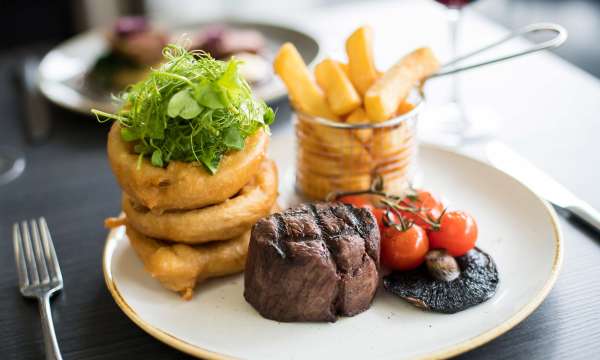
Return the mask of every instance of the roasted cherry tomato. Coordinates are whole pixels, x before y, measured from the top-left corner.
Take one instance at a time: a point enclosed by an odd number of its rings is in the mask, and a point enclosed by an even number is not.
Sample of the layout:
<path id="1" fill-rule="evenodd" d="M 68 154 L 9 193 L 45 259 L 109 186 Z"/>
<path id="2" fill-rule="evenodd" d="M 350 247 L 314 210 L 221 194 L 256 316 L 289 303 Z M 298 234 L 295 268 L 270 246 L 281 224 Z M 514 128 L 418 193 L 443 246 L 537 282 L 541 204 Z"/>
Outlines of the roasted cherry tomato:
<path id="1" fill-rule="evenodd" d="M 385 208 L 373 208 L 371 211 L 376 219 L 379 229 L 381 237 L 382 239 L 384 235 L 385 226 L 384 223 L 384 218 L 386 210 Z M 396 215 L 391 212 L 389 212 L 389 216 L 391 221 L 393 222 L 397 222 L 397 218 Z"/>
<path id="2" fill-rule="evenodd" d="M 381 240 L 381 260 L 384 265 L 395 270 L 409 270 L 417 267 L 422 264 L 429 249 L 429 243 L 427 235 L 424 229 L 417 225 L 412 224 L 408 229 L 401 231 L 393 227 L 387 227 L 384 231 L 384 235 Z"/>
<path id="3" fill-rule="evenodd" d="M 430 248 L 442 248 L 447 250 L 452 256 L 462 256 L 475 246 L 478 234 L 478 230 L 477 225 L 473 217 L 462 211 L 451 211 L 445 213 L 441 219 L 439 231 L 429 231 Z"/>
<path id="4" fill-rule="evenodd" d="M 402 215 L 416 224 L 428 230 L 432 228 L 423 218 L 435 221 L 439 218 L 442 213 L 444 208 L 443 204 L 430 193 L 430 192 L 422 190 L 417 190 L 417 194 L 414 196 L 408 197 L 400 203 L 402 206 L 420 209 L 416 214 L 409 211 L 401 211 Z"/>
<path id="5" fill-rule="evenodd" d="M 370 197 L 363 195 L 346 195 L 337 199 L 338 201 L 358 207 L 365 208 L 373 210 L 375 208 L 374 207 L 371 201 Z"/>

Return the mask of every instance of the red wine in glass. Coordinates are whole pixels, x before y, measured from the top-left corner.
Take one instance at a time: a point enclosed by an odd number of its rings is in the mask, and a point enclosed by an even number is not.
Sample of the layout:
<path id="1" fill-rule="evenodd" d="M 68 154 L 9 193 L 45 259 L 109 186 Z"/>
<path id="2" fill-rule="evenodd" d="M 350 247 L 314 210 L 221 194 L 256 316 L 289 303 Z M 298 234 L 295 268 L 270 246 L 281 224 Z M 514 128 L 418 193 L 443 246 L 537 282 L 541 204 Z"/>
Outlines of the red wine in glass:
<path id="1" fill-rule="evenodd" d="M 475 1 L 476 0 L 434 0 L 450 8 L 462 8 L 462 7 L 471 3 Z"/>

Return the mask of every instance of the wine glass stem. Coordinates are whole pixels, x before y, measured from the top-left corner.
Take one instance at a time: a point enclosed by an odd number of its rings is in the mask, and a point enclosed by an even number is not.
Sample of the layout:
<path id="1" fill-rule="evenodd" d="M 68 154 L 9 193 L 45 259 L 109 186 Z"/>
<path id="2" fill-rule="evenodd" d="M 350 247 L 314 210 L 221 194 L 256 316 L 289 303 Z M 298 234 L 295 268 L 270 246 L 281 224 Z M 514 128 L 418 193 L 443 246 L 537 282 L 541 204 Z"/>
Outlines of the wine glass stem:
<path id="1" fill-rule="evenodd" d="M 450 41 L 450 58 L 453 59 L 457 57 L 458 53 L 459 29 L 461 14 L 461 10 L 457 8 L 449 8 L 448 11 L 448 21 Z M 456 74 L 451 76 L 452 82 L 452 92 L 451 96 L 453 101 L 458 99 L 458 78 Z"/>
<path id="2" fill-rule="evenodd" d="M 450 41 L 450 58 L 455 59 L 459 54 L 459 46 L 460 30 L 462 15 L 462 10 L 459 8 L 450 8 L 447 10 L 448 16 L 448 21 Z M 453 74 L 451 77 L 451 88 L 450 101 L 457 107 L 460 112 L 460 116 L 457 125 L 459 132 L 461 132 L 468 126 L 468 122 L 464 115 L 460 94 L 459 74 Z"/>

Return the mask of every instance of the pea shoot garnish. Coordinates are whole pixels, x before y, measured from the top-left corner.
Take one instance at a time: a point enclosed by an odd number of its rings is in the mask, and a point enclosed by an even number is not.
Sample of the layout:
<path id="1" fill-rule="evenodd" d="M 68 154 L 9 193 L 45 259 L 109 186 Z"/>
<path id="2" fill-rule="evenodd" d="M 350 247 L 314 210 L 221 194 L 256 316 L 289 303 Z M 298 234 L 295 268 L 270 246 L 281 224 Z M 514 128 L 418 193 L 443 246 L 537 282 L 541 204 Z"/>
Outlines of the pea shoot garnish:
<path id="1" fill-rule="evenodd" d="M 262 128 L 268 131 L 268 126 L 274 121 L 275 113 L 263 101 L 255 99 L 248 84 L 240 75 L 238 69 L 239 61 L 233 58 L 226 62 L 214 59 L 206 53 L 197 51 L 188 51 L 181 46 L 170 44 L 163 50 L 164 62 L 159 68 L 152 70 L 146 79 L 129 87 L 119 96 L 123 105 L 116 115 L 93 109 L 92 112 L 100 121 L 117 120 L 121 127 L 121 136 L 123 140 L 134 144 L 133 149 L 139 156 L 139 161 L 146 157 L 157 167 L 164 167 L 171 161 L 196 162 L 203 165 L 212 175 L 217 172 L 220 161 L 227 151 L 243 149 L 246 138 Z"/>

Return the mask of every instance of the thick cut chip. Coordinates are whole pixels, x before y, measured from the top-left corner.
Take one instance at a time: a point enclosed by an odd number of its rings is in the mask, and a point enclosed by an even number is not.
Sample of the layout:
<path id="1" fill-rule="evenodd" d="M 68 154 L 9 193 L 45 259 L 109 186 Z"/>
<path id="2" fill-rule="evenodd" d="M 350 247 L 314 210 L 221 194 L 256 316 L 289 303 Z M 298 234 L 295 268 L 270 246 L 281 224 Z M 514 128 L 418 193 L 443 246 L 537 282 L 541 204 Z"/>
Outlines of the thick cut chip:
<path id="1" fill-rule="evenodd" d="M 352 132 L 345 129 L 333 127 L 316 123 L 312 123 L 302 118 L 298 123 L 296 127 L 298 146 L 307 146 L 313 149 L 321 149 L 324 153 L 328 153 L 332 155 L 353 159 L 369 157 L 368 151 L 360 140 L 353 136 Z"/>
<path id="2" fill-rule="evenodd" d="M 341 61 L 336 61 L 334 60 L 340 67 L 348 77 L 349 78 L 350 78 L 350 74 L 349 67 L 347 63 L 339 62 Z"/>
<path id="3" fill-rule="evenodd" d="M 319 86 L 325 91 L 328 104 L 333 112 L 337 115 L 343 115 L 349 113 L 361 105 L 361 99 L 350 80 L 338 62 L 330 59 L 325 59 L 316 66 L 315 71 L 316 80 Z"/>
<path id="4" fill-rule="evenodd" d="M 364 101 L 365 109 L 370 119 L 377 122 L 384 121 L 394 116 L 399 106 L 407 97 L 413 87 L 438 70 L 440 65 L 437 59 L 430 48 L 419 48 L 404 57 L 397 63 L 393 66 L 369 88 L 365 95 Z"/>
<path id="5" fill-rule="evenodd" d="M 369 88 L 377 79 L 379 75 L 374 62 L 373 49 L 373 38 L 372 29 L 366 26 L 362 26 L 355 31 L 346 41 L 346 50 L 349 61 L 348 64 L 350 78 L 355 87 L 360 94 L 364 95 Z"/>
<path id="6" fill-rule="evenodd" d="M 350 124 L 367 124 L 370 122 L 367 115 L 365 111 L 362 107 L 360 107 L 350 113 L 346 119 L 346 122 Z M 354 129 L 352 131 L 357 138 L 364 143 L 367 143 L 371 139 L 372 135 L 372 129 Z"/>
<path id="7" fill-rule="evenodd" d="M 330 110 L 324 93 L 317 85 L 303 60 L 294 45 L 290 43 L 285 43 L 279 50 L 274 61 L 274 70 L 284 82 L 288 90 L 290 100 L 296 109 L 309 115 L 318 116 L 330 119 L 337 119 L 337 116 Z"/>
<path id="8" fill-rule="evenodd" d="M 407 101 L 403 101 L 398 107 L 397 112 L 396 110 L 396 115 L 399 116 L 403 115 L 413 110 L 416 106 L 413 104 Z"/>

